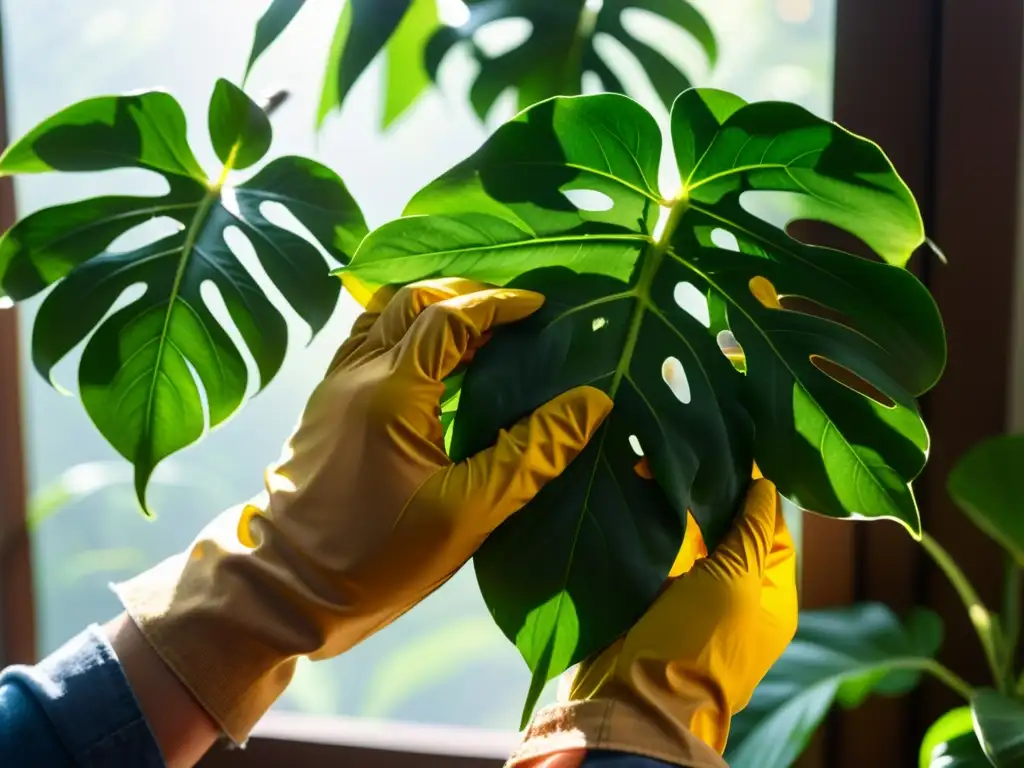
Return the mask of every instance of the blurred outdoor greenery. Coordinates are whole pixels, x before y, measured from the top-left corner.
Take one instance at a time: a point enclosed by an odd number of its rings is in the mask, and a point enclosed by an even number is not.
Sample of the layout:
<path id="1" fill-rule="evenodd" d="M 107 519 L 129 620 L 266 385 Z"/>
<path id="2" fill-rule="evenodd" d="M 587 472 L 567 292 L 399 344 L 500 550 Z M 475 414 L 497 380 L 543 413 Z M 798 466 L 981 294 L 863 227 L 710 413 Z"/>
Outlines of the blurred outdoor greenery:
<path id="1" fill-rule="evenodd" d="M 31 320 L 39 300 L 22 305 L 24 403 L 41 652 L 48 652 L 88 624 L 110 618 L 119 608 L 107 586 L 181 549 L 220 510 L 259 492 L 262 468 L 275 457 L 336 346 L 342 341 L 358 309 L 346 296 L 333 322 L 307 347 L 308 331 L 295 321 L 290 331 L 300 342 L 279 377 L 235 419 L 159 468 L 150 496 L 158 519 L 146 522 L 135 505 L 129 469 L 95 431 L 78 402 L 55 391 L 35 374 L 27 358 Z M 90 96 L 158 86 L 174 92 L 189 114 L 192 140 L 201 162 L 213 169 L 215 160 L 205 135 L 207 101 L 216 76 L 240 79 L 254 23 L 266 4 L 255 0 L 2 0 L 9 128 L 14 137 L 65 105 Z M 503 729 L 514 729 L 529 678 L 525 665 L 488 617 L 470 568 L 407 616 L 339 660 L 303 665 L 279 706 L 285 710 Z M 276 140 L 271 154 L 311 154 L 340 172 L 374 226 L 398 215 L 413 192 L 474 148 L 487 134 L 463 99 L 471 64 L 466 56 L 443 67 L 442 90 L 431 92 L 385 135 L 378 132 L 380 84 L 376 69 L 359 83 L 341 114 L 329 119 L 319 136 L 312 130 L 322 71 L 340 0 L 309 2 L 292 28 L 256 69 L 249 88 L 256 98 L 285 87 L 293 97 L 274 117 Z M 721 60 L 712 77 L 692 40 L 661 34 L 667 55 L 684 57 L 699 83 L 721 85 L 751 100 L 778 98 L 800 102 L 820 115 L 831 114 L 834 0 L 693 0 L 709 18 L 720 39 Z M 19 213 L 94 194 L 159 191 L 161 182 L 138 171 L 17 179 Z M 73 389 L 77 354 L 57 369 L 58 380 Z M 512 100 L 502 100 L 491 123 L 511 115 Z M 634 23 L 656 36 L 660 33 L 638 12 Z M 621 73 L 637 78 L 638 68 L 624 60 Z M 139 237 L 138 230 L 113 245 L 116 249 Z M 658 104 L 651 91 L 646 106 Z"/>

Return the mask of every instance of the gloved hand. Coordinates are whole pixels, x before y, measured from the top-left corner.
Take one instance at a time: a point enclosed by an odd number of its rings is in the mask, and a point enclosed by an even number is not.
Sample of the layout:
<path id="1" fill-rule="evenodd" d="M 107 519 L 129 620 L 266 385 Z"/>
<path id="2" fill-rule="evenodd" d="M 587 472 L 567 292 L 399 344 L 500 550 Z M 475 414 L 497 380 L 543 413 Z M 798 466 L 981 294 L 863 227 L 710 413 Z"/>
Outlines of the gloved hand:
<path id="1" fill-rule="evenodd" d="M 747 705 L 755 688 L 792 639 L 797 625 L 796 565 L 793 540 L 785 524 L 774 484 L 755 478 L 734 528 L 709 558 L 695 521 L 690 517 L 683 547 L 672 573 L 675 577 L 650 609 L 622 639 L 581 665 L 569 690 L 568 703 L 539 712 L 511 764 L 534 763 L 559 752 L 568 759 L 544 765 L 577 765 L 583 749 L 605 749 L 639 754 L 694 768 L 721 768 L 732 715 Z"/>
<path id="2" fill-rule="evenodd" d="M 289 683 L 297 655 L 323 658 L 340 654 L 401 615 L 448 580 L 502 521 L 519 509 L 578 454 L 613 406 L 605 393 L 585 386 L 562 395 L 502 434 L 494 447 L 454 466 L 446 456 L 438 413 L 444 378 L 482 343 L 489 328 L 522 319 L 540 307 L 543 297 L 527 291 L 492 289 L 466 280 L 441 280 L 414 285 L 378 301 L 359 319 L 312 397 L 279 462 L 267 470 L 263 496 L 217 517 L 187 551 L 116 588 L 126 610 L 158 654 L 230 738 L 239 743 Z"/>

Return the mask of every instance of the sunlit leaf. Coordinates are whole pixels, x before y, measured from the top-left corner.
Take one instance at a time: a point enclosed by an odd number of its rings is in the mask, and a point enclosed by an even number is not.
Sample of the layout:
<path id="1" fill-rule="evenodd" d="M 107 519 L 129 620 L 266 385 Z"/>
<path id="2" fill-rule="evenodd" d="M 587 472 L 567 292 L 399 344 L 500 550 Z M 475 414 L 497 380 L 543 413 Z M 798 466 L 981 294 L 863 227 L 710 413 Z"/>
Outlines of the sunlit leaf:
<path id="1" fill-rule="evenodd" d="M 931 726 L 925 736 L 920 749 L 919 768 L 989 768 L 991 764 L 985 755 L 974 731 L 974 724 L 970 707 L 960 707 L 947 713 Z"/>
<path id="2" fill-rule="evenodd" d="M 269 149 L 272 141 L 272 128 L 267 115 L 238 87 L 226 80 L 220 78 L 216 84 L 210 105 L 208 121 L 211 140 L 215 151 L 222 163 L 230 164 L 233 168 L 242 169 L 249 167 L 263 158 Z"/>
<path id="3" fill-rule="evenodd" d="M 163 195 L 99 197 L 41 210 L 22 219 L 0 239 L 0 294 L 21 301 L 53 286 L 39 308 L 32 334 L 32 359 L 38 371 L 49 380 L 55 365 L 82 342 L 86 341 L 78 371 L 81 400 L 104 437 L 135 466 L 135 491 L 144 506 L 146 485 L 157 464 L 233 414 L 245 398 L 250 378 L 244 353 L 251 355 L 257 372 L 256 390 L 264 388 L 279 370 L 287 350 L 286 319 L 228 245 L 226 234 L 234 230 L 250 243 L 263 271 L 314 334 L 322 328 L 335 309 L 339 288 L 316 245 L 271 222 L 266 206 L 272 203 L 287 208 L 336 262 L 345 263 L 366 231 L 362 215 L 340 179 L 326 167 L 301 157 L 279 157 L 237 187 L 209 181 L 196 162 L 187 141 L 185 117 L 178 103 L 166 92 L 151 92 L 91 99 L 72 106 L 45 121 L 7 149 L 0 161 L 0 174 L 144 168 L 162 175 L 169 189 Z M 218 86 L 211 110 L 214 146 L 250 163 L 266 152 L 270 127 L 254 116 L 252 103 L 235 87 Z M 154 218 L 175 223 L 175 232 L 126 251 L 109 249 L 117 237 Z M 142 295 L 110 312 L 124 292 L 139 284 L 147 288 Z M 228 316 L 218 317 L 210 303 L 211 288 L 219 297 Z M 242 342 L 240 349 L 230 334 L 231 326 Z"/>
<path id="4" fill-rule="evenodd" d="M 606 390 L 616 407 L 581 457 L 484 543 L 475 560 L 481 588 L 496 620 L 535 672 L 534 695 L 547 680 L 623 633 L 655 597 L 674 560 L 690 509 L 712 548 L 730 526 L 754 461 L 798 506 L 836 517 L 896 519 L 916 535 L 920 522 L 910 483 L 924 467 L 929 441 L 914 398 L 934 385 L 945 364 L 945 339 L 937 309 L 926 289 L 903 267 L 924 233 L 913 197 L 878 147 L 790 103 L 747 104 L 731 94 L 705 88 L 686 92 L 673 107 L 671 137 L 684 188 L 667 195 L 656 188 L 662 140 L 655 120 L 631 99 L 616 95 L 558 98 L 534 106 L 497 131 L 479 151 L 416 195 L 402 218 L 371 233 L 345 272 L 365 287 L 455 275 L 539 290 L 548 298 L 540 312 L 514 327 L 498 329 L 468 368 L 450 447 L 454 459 L 474 453 L 531 410 L 569 388 L 585 384 Z M 752 191 L 798 202 L 801 215 L 846 229 L 872 247 L 883 262 L 806 244 L 745 208 L 741 196 Z M 657 483 L 636 471 L 641 452 Z"/>

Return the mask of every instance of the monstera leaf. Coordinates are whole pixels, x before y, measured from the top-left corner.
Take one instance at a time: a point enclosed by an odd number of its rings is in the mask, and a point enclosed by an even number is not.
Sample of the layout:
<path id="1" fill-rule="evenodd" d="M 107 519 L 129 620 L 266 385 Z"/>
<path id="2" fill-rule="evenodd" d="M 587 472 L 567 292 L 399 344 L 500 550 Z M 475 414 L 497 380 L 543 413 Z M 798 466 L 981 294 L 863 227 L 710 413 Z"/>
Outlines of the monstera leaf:
<path id="1" fill-rule="evenodd" d="M 794 763 L 835 701 L 846 707 L 857 707 L 872 693 L 895 695 L 906 693 L 917 685 L 921 672 L 930 669 L 942 638 L 942 624 L 937 615 L 922 609 L 911 615 L 903 626 L 887 607 L 876 604 L 864 604 L 849 608 L 802 612 L 795 639 L 760 684 L 748 706 L 733 718 L 726 760 L 732 768 L 786 768 Z"/>
<path id="2" fill-rule="evenodd" d="M 585 73 L 597 75 L 605 91 L 624 93 L 628 91 L 601 54 L 594 42 L 601 34 L 613 38 L 638 62 L 666 107 L 691 84 L 687 74 L 655 47 L 632 33 L 622 21 L 630 10 L 647 12 L 664 24 L 687 33 L 697 42 L 713 66 L 717 59 L 717 40 L 707 20 L 686 0 L 580 0 L 466 0 L 462 8 L 469 16 L 459 25 L 440 24 L 438 0 L 345 0 L 330 48 L 316 124 L 320 125 L 333 110 L 340 109 L 352 87 L 382 51 L 385 56 L 383 127 L 387 127 L 405 112 L 435 79 L 443 59 L 459 44 L 467 44 L 479 67 L 469 94 L 473 108 L 482 120 L 505 89 L 515 88 L 521 108 L 553 96 L 581 94 Z M 306 0 L 273 0 L 258 25 L 247 71 L 296 16 Z M 489 24 L 508 19 L 526 20 L 532 29 L 526 41 L 509 51 L 491 57 L 477 41 L 477 33 Z"/>
<path id="3" fill-rule="evenodd" d="M 187 141 L 185 116 L 172 95 L 158 91 L 90 99 L 66 108 L 32 130 L 0 156 L 0 175 L 141 168 L 159 175 L 168 183 L 164 195 L 99 197 L 41 210 L 21 220 L 0 239 L 0 294 L 19 302 L 54 286 L 39 308 L 32 334 L 32 357 L 37 370 L 49 380 L 55 365 L 88 337 L 79 366 L 80 395 L 88 413 L 105 438 L 135 466 L 135 487 L 144 507 L 146 484 L 157 464 L 236 412 L 250 384 L 244 351 L 254 359 L 261 390 L 279 371 L 288 348 L 286 319 L 228 245 L 225 236 L 233 230 L 249 241 L 266 276 L 315 334 L 324 326 L 336 306 L 339 288 L 317 246 L 268 220 L 267 204 L 284 205 L 335 261 L 345 263 L 367 231 L 361 213 L 340 179 L 326 167 L 302 157 L 278 157 L 237 187 L 226 183 L 231 169 L 257 163 L 270 147 L 271 127 L 264 113 L 235 86 L 221 80 L 211 100 L 209 120 L 212 144 L 225 164 L 218 180 L 207 179 Z M 129 250 L 110 249 L 114 239 L 155 218 L 171 221 L 178 231 Z M 209 303 L 217 293 L 244 350 L 240 348 Z M 115 305 L 127 288 L 144 285 L 145 293 L 124 305 Z"/>
<path id="4" fill-rule="evenodd" d="M 457 43 L 467 42 L 480 68 L 470 92 L 471 104 L 483 120 L 498 97 L 508 88 L 516 88 L 520 109 L 555 95 L 575 95 L 581 93 L 583 76 L 588 72 L 597 75 L 605 91 L 623 93 L 627 90 L 594 45 L 596 37 L 604 33 L 617 40 L 641 65 L 666 107 L 691 84 L 686 74 L 673 62 L 643 40 L 633 35 L 623 24 L 623 13 L 634 9 L 651 13 L 663 22 L 689 33 L 701 47 L 713 65 L 717 57 L 717 43 L 713 32 L 704 17 L 686 0 L 605 0 L 602 4 L 589 0 L 468 0 L 469 18 L 464 25 L 442 27 L 431 39 L 426 51 L 428 71 L 435 78 L 441 62 Z M 489 56 L 474 39 L 474 34 L 487 25 L 503 19 L 521 19 L 531 23 L 530 35 L 523 44 L 497 56 Z"/>
<path id="5" fill-rule="evenodd" d="M 683 187 L 670 196 L 656 190 L 662 137 L 653 117 L 629 98 L 610 94 L 549 100 L 526 111 L 496 132 L 479 151 L 416 195 L 403 218 L 380 228 L 366 239 L 342 277 L 363 287 L 445 275 L 538 289 L 548 300 L 527 322 L 496 332 L 468 369 L 454 423 L 452 456 L 458 458 L 494 440 L 499 430 L 565 389 L 585 384 L 600 387 L 616 401 L 612 414 L 572 467 L 490 537 L 475 559 L 480 586 L 496 620 L 536 673 L 533 689 L 612 640 L 644 612 L 669 572 L 691 510 L 711 548 L 729 528 L 754 461 L 799 506 L 836 517 L 897 520 L 917 535 L 920 519 L 909 483 L 924 466 L 929 440 L 914 400 L 936 382 L 945 361 L 944 332 L 929 292 L 903 266 L 924 237 L 915 201 L 878 146 L 788 103 L 749 104 L 723 91 L 700 89 L 683 93 L 672 109 L 672 140 Z M 858 236 L 876 251 L 882 262 L 802 243 L 745 208 L 745 192 L 797 199 L 801 216 L 834 224 Z"/>

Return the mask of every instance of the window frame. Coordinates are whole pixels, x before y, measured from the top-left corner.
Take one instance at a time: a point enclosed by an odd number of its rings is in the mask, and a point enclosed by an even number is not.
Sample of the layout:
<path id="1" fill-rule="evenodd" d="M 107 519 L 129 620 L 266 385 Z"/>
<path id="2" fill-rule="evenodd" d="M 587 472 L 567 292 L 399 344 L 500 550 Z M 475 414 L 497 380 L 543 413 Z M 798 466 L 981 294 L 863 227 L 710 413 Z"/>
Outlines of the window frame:
<path id="1" fill-rule="evenodd" d="M 945 478 L 957 456 L 978 440 L 1007 429 L 1010 404 L 1012 311 L 1020 197 L 1022 53 L 1024 49 L 1024 10 L 1021 0 L 836 0 L 835 120 L 882 143 L 920 200 L 929 233 L 952 257 L 946 267 L 929 257 L 915 258 L 915 270 L 934 293 L 943 311 L 950 342 L 950 365 L 942 382 L 921 404 L 934 441 L 930 464 L 917 486 L 924 522 L 962 564 L 985 599 L 995 605 L 1002 575 L 990 566 L 999 551 L 960 516 L 945 494 Z M 853 525 L 806 515 L 804 525 L 803 586 L 804 608 L 815 608 L 878 599 L 903 612 L 920 603 L 935 608 L 947 622 L 947 640 L 941 659 L 970 680 L 983 679 L 984 663 L 956 595 L 908 537 L 894 525 Z M 313 768 L 352 761 L 365 766 L 435 766 L 467 768 L 500 764 L 503 748 L 458 729 L 390 724 L 372 739 L 366 735 L 374 726 L 340 718 L 311 718 L 272 714 L 262 723 L 245 751 L 216 749 L 201 763 L 209 768 L 278 766 L 288 761 Z M 36 639 L 22 426 L 16 310 L 0 311 L 0 472 L 0 666 L 33 661 Z M 914 696 L 894 700 L 874 699 L 857 711 L 833 713 L 799 764 L 805 768 L 846 768 L 914 761 L 921 732 L 954 703 L 947 692 L 928 681 Z M 8 228 L 16 218 L 13 186 L 10 178 L 0 180 L 0 227 Z M 2 10 L 0 6 L 0 143 L 7 144 L 3 72 Z M 984 194 L 968 198 L 974 179 L 984 180 Z M 971 154 L 978 144 L 987 147 L 983 156 Z"/>

